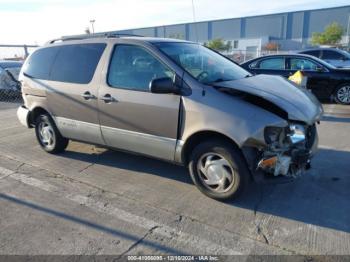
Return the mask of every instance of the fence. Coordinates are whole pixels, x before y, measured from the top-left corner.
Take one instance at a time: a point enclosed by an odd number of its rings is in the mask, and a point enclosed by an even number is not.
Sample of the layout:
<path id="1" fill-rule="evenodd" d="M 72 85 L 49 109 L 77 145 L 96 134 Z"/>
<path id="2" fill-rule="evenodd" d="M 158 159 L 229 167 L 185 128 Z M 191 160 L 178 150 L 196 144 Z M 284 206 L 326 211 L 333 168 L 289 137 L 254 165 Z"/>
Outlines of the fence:
<path id="1" fill-rule="evenodd" d="M 0 47 L 0 102 L 13 102 L 17 103 L 22 101 L 21 88 L 19 82 L 17 81 L 21 65 L 25 59 L 37 46 L 33 45 L 7 45 L 1 44 Z"/>

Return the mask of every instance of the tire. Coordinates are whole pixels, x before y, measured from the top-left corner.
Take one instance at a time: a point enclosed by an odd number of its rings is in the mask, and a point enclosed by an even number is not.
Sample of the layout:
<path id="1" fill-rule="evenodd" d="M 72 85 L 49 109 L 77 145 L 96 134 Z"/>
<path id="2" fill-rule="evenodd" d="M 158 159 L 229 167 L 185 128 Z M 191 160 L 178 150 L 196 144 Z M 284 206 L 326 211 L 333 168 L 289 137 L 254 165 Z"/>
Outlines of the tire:
<path id="1" fill-rule="evenodd" d="M 66 148 L 69 142 L 69 140 L 63 137 L 58 130 L 54 122 L 51 117 L 47 114 L 40 114 L 35 120 L 35 131 L 38 142 L 42 148 L 48 153 L 55 154 L 63 152 Z"/>
<path id="2" fill-rule="evenodd" d="M 235 147 L 223 140 L 211 140 L 202 143 L 195 147 L 190 157 L 189 165 L 189 169 L 192 180 L 199 190 L 207 196 L 214 199 L 221 200 L 225 200 L 237 198 L 244 190 L 249 180 L 250 174 L 246 164 L 246 162 L 241 152 Z"/>
<path id="3" fill-rule="evenodd" d="M 343 84 L 337 87 L 334 93 L 334 99 L 337 104 L 350 105 L 350 83 L 345 83 L 347 84 Z"/>

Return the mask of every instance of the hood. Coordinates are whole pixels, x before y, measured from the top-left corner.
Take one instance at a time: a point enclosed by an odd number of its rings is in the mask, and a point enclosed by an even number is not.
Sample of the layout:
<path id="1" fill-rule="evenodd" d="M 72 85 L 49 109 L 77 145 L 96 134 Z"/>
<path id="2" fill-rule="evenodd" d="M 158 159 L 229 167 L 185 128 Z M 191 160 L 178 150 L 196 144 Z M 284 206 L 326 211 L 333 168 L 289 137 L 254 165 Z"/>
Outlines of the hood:
<path id="1" fill-rule="evenodd" d="M 272 113 L 276 106 L 286 112 L 289 120 L 301 121 L 311 125 L 320 119 L 323 113 L 322 105 L 312 93 L 306 89 L 298 87 L 280 76 L 264 75 L 258 75 L 242 79 L 217 83 L 213 86 L 220 88 L 227 88 L 228 92 L 230 90 L 237 91 L 240 93 L 252 95 L 274 104 L 269 108 Z M 259 106 L 258 101 L 255 105 Z"/>

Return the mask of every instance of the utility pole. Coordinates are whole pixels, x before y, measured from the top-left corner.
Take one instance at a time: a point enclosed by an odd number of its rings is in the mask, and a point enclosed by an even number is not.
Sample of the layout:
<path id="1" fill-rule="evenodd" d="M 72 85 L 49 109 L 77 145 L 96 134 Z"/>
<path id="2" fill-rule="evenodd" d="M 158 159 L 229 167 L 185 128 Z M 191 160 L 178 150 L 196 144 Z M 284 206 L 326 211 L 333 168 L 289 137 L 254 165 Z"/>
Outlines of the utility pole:
<path id="1" fill-rule="evenodd" d="M 90 21 L 92 29 L 92 33 L 94 34 L 95 32 L 94 27 L 95 19 L 94 19 L 90 20 Z"/>
<path id="2" fill-rule="evenodd" d="M 350 44 L 350 13 L 348 16 L 347 32 L 347 46 L 349 52 Z"/>

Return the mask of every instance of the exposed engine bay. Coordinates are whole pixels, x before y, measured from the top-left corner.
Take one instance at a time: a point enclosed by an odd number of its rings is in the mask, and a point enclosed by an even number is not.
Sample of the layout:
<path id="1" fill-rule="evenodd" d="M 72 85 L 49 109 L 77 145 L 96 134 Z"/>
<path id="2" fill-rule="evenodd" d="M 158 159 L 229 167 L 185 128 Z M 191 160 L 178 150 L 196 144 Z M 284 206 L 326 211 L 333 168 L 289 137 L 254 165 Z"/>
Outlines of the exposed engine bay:
<path id="1" fill-rule="evenodd" d="M 267 173 L 276 176 L 282 175 L 285 176 L 297 177 L 305 170 L 310 168 L 310 160 L 313 154 L 313 148 L 316 143 L 317 145 L 317 134 L 315 125 L 309 126 L 291 123 L 288 127 L 283 128 L 275 127 L 269 127 L 265 128 L 265 139 L 268 146 L 263 150 L 260 153 L 259 159 L 256 168 L 262 170 Z"/>

